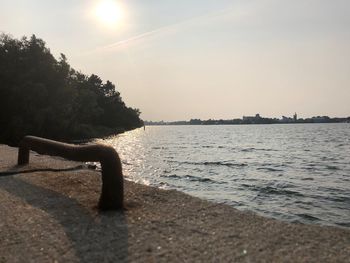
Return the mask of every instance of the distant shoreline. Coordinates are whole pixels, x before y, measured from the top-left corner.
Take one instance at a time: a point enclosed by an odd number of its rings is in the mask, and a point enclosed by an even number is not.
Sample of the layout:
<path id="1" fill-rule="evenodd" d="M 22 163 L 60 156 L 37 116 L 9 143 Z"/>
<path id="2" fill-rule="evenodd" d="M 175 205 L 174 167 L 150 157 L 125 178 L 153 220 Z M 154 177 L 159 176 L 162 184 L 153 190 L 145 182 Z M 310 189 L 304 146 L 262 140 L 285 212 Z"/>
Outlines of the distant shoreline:
<path id="1" fill-rule="evenodd" d="M 223 126 L 230 126 L 259 125 L 275 125 L 294 124 L 336 124 L 334 123 L 343 124 L 350 124 L 350 120 L 349 122 L 303 122 L 283 123 L 207 123 L 199 124 L 183 123 L 175 122 L 155 123 L 145 123 L 145 126 Z"/>
<path id="2" fill-rule="evenodd" d="M 168 121 L 170 122 L 164 121 L 144 121 L 144 125 L 234 125 L 257 124 L 284 124 L 315 123 L 350 123 L 350 117 L 336 117 L 332 118 L 327 116 L 316 116 L 309 118 L 298 118 L 297 113 L 296 113 L 291 117 L 282 116 L 282 119 L 274 118 L 270 118 L 264 117 L 257 113 L 255 116 L 243 116 L 242 119 L 238 118 L 234 119 L 210 119 L 206 120 L 196 119 L 192 119 L 188 121 Z"/>

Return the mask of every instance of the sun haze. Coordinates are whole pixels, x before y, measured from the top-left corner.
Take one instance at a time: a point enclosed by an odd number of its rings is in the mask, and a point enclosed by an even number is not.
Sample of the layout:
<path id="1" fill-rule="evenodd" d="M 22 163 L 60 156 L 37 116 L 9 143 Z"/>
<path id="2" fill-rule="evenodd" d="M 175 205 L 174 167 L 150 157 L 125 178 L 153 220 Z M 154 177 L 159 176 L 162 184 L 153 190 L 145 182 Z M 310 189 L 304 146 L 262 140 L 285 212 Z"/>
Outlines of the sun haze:
<path id="1" fill-rule="evenodd" d="M 117 24 L 121 22 L 123 15 L 123 11 L 121 6 L 116 1 L 110 0 L 102 0 L 98 2 L 94 8 L 94 12 L 97 19 L 103 24 L 107 26 L 114 26 L 119 25 Z"/>

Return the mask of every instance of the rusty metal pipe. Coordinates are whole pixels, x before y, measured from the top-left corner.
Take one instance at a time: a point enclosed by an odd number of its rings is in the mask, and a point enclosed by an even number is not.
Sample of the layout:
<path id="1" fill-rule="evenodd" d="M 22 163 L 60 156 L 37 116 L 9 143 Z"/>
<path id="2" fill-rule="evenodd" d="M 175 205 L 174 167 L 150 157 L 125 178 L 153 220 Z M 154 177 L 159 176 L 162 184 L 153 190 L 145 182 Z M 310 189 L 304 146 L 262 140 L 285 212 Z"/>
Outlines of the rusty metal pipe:
<path id="1" fill-rule="evenodd" d="M 73 161 L 92 162 L 100 162 L 102 170 L 102 189 L 100 199 L 98 205 L 99 209 L 104 210 L 108 210 L 123 209 L 123 198 L 124 198 L 122 169 L 120 158 L 114 148 L 102 145 L 84 145 L 80 146 L 68 144 L 33 136 L 25 136 L 19 144 L 18 165 L 29 164 L 29 152 L 32 150 L 38 153 L 53 156 L 59 156 Z"/>

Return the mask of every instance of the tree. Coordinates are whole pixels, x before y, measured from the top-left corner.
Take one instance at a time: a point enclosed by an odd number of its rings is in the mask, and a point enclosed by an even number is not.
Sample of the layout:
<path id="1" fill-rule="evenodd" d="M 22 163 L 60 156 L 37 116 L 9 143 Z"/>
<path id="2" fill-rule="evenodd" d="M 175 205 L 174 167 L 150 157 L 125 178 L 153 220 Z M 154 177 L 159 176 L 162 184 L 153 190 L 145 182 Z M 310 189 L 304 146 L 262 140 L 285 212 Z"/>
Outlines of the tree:
<path id="1" fill-rule="evenodd" d="M 116 89 L 114 84 L 109 81 L 105 83 L 96 75 L 87 76 L 80 72 L 73 69 L 69 64 L 65 55 L 61 54 L 58 60 L 54 58 L 44 41 L 33 35 L 29 38 L 15 39 L 3 33 L 0 38 L 0 142 L 16 145 L 24 135 L 29 134 L 50 138 L 64 140 L 87 138 L 110 135 L 121 129 L 125 130 L 140 127 L 143 123 L 140 117 L 140 111 L 126 106 Z"/>

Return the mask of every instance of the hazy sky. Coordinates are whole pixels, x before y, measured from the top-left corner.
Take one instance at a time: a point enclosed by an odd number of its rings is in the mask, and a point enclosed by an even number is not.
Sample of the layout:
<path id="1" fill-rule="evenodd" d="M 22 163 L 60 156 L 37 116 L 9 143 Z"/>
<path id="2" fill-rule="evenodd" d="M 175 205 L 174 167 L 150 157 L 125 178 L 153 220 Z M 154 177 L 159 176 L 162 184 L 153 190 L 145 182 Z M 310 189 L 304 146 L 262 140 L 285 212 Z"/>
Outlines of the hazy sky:
<path id="1" fill-rule="evenodd" d="M 73 68 L 88 74 L 95 73 L 105 81 L 110 80 L 115 83 L 127 105 L 141 109 L 143 120 L 187 120 L 191 118 L 217 118 L 229 119 L 257 113 L 270 117 L 289 116 L 297 112 L 302 118 L 317 115 L 350 116 L 350 0 L 344 0 L 209 0 L 145 0 L 115 1 L 119 8 L 118 19 L 108 19 L 108 9 L 96 16 L 96 8 L 102 0 L 62 0 L 58 1 L 44 0 L 0 0 L 0 31 L 11 34 L 15 37 L 34 34 L 45 40 L 55 57 L 64 52 Z"/>

